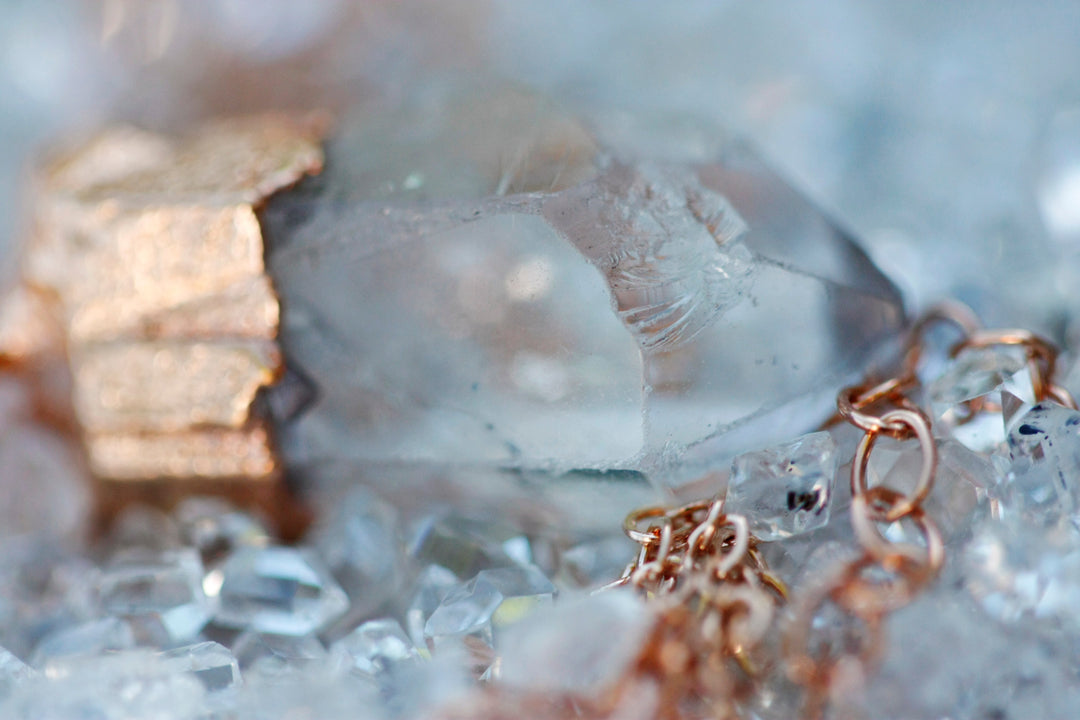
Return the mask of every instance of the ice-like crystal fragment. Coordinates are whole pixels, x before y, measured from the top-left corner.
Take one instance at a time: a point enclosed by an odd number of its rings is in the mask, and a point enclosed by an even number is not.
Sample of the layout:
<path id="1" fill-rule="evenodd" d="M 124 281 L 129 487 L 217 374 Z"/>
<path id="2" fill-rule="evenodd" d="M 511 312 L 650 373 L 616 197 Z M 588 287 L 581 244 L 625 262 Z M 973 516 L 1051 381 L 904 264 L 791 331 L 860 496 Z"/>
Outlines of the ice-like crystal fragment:
<path id="1" fill-rule="evenodd" d="M 935 432 L 944 432 L 975 452 L 988 452 L 1003 445 L 1014 416 L 1035 403 L 1033 383 L 1025 348 L 1015 346 L 995 346 L 988 348 L 970 348 L 962 351 L 946 368 L 943 374 L 931 382 L 927 389 Z"/>
<path id="2" fill-rule="evenodd" d="M 368 677 L 374 678 L 380 675 L 419 661 L 420 657 L 418 650 L 397 621 L 389 618 L 384 618 L 365 622 L 343 638 L 333 644 L 331 652 L 341 666 L 346 667 L 352 672 Z"/>
<path id="3" fill-rule="evenodd" d="M 160 630 L 165 640 L 163 644 L 174 645 L 192 640 L 209 620 L 213 612 L 213 603 L 205 594 L 203 588 L 203 566 L 198 554 L 192 548 L 157 552 L 134 550 L 117 554 L 103 568 L 96 584 L 96 594 L 102 612 L 109 615 L 126 618 L 139 625 L 149 625 Z"/>
<path id="4" fill-rule="evenodd" d="M 162 652 L 158 657 L 163 668 L 170 672 L 189 673 L 199 680 L 207 690 L 213 692 L 235 687 L 240 684 L 240 673 L 238 661 L 228 649 L 216 642 L 202 642 Z"/>
<path id="5" fill-rule="evenodd" d="M 211 563 L 236 548 L 242 546 L 264 547 L 270 543 L 271 537 L 264 525 L 252 515 L 238 510 L 221 499 L 206 497 L 194 497 L 186 499 L 177 506 L 174 515 L 177 521 L 182 540 L 197 549 L 203 557 L 204 562 Z"/>
<path id="6" fill-rule="evenodd" d="M 31 659 L 32 665 L 41 668 L 51 661 L 73 656 L 100 655 L 108 651 L 134 648 L 136 644 L 136 635 L 129 621 L 117 618 L 105 618 L 67 627 L 61 628 L 42 639 L 35 649 Z"/>
<path id="7" fill-rule="evenodd" d="M 416 646 L 421 648 L 428 647 L 424 629 L 428 620 L 450 592 L 463 584 L 456 575 L 448 569 L 438 565 L 429 565 L 420 572 L 415 583 L 412 599 L 405 613 L 406 625 L 411 639 Z"/>
<path id="8" fill-rule="evenodd" d="M 608 591 L 564 601 L 536 612 L 507 630 L 501 653 L 500 681 L 515 687 L 552 693 L 599 694 L 611 685 L 639 655 L 654 619 L 637 596 L 629 592 Z"/>
<path id="9" fill-rule="evenodd" d="M 246 674 L 255 673 L 268 677 L 299 671 L 314 665 L 321 665 L 328 656 L 326 649 L 316 637 L 309 635 L 305 636 L 279 635 L 257 632 L 249 630 L 241 634 L 234 642 L 232 649 L 240 666 Z"/>
<path id="10" fill-rule="evenodd" d="M 492 648 L 496 642 L 495 635 L 503 628 L 526 615 L 537 606 L 551 602 L 557 590 L 535 565 L 481 571 L 466 584 L 451 591 L 429 618 L 425 626 L 425 635 L 438 647 L 442 641 L 452 638 L 473 637 Z"/>
<path id="11" fill-rule="evenodd" d="M 803 436 L 793 441 L 757 451 L 742 454 L 735 458 L 725 503 L 726 511 L 747 516 L 754 535 L 763 540 L 776 540 L 811 531 L 828 523 L 832 491 L 837 464 L 836 445 L 829 433 L 819 432 Z"/>
<path id="12" fill-rule="evenodd" d="M 282 547 L 239 548 L 219 567 L 209 573 L 205 582 L 218 588 L 219 606 L 213 618 L 216 623 L 229 627 L 243 628 L 266 634 L 302 636 L 315 632 L 344 613 L 348 607 L 347 596 L 315 553 L 309 549 Z"/>
<path id="13" fill-rule="evenodd" d="M 405 579 L 406 560 L 395 508 L 362 487 L 355 486 L 329 507 L 312 532 L 309 541 L 319 552 L 349 595 L 353 614 L 361 616 L 366 615 L 400 592 Z"/>
<path id="14" fill-rule="evenodd" d="M 471 578 L 481 570 L 516 564 L 529 564 L 532 560 L 531 550 L 528 539 L 520 530 L 500 521 L 466 517 L 454 514 L 440 513 L 426 517 L 420 522 L 411 544 L 410 553 L 422 565 L 436 564 L 449 569 L 461 578 Z"/>
<path id="15" fill-rule="evenodd" d="M 1047 526 L 1065 523 L 1080 527 L 1080 413 L 1052 403 L 1040 403 L 1016 420 L 1008 437 L 1008 449 L 1012 463 L 1002 491 L 1002 510 L 1004 514 L 1017 516 L 1026 522 Z"/>
<path id="16" fill-rule="evenodd" d="M 468 192 L 451 190 L 441 169 L 452 156 L 462 168 L 488 167 L 479 157 L 511 158 L 505 178 L 518 178 L 520 170 L 545 168 L 565 146 L 520 142 L 507 130 L 506 95 L 495 92 L 475 100 L 494 124 L 487 145 L 454 139 L 474 136 L 474 124 L 460 122 L 461 106 L 444 100 L 390 123 L 374 116 L 357 119 L 365 143 L 332 146 L 329 176 L 271 199 L 263 216 L 272 245 L 268 262 L 284 307 L 282 342 L 288 356 L 321 390 L 318 401 L 283 429 L 284 449 L 297 464 L 346 457 L 366 463 L 497 465 L 551 471 L 648 467 L 695 447 L 727 462 L 751 436 L 764 443 L 790 437 L 824 416 L 837 387 L 901 327 L 903 315 L 898 294 L 848 237 L 751 154 L 734 147 L 715 165 L 640 163 L 603 154 L 545 185 L 528 182 L 466 182 Z M 371 147 L 401 147 L 386 169 L 372 165 Z M 576 126 L 572 118 L 542 114 L 543 128 Z M 439 142 L 416 144 L 416 137 L 439 138 Z"/>

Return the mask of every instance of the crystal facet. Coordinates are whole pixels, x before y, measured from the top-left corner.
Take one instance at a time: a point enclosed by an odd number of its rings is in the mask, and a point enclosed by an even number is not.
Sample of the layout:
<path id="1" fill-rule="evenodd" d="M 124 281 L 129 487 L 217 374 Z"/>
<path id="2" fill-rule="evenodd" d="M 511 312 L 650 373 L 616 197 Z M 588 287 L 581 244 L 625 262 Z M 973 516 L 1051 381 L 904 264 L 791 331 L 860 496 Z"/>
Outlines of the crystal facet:
<path id="1" fill-rule="evenodd" d="M 228 627 L 245 628 L 261 633 L 302 636 L 315 632 L 344 613 L 348 607 L 348 598 L 315 553 L 303 548 L 270 547 L 266 548 L 239 548 L 221 566 L 207 575 L 207 583 L 216 586 L 219 596 L 219 606 L 214 618 L 214 622 Z"/>
<path id="2" fill-rule="evenodd" d="M 734 460 L 725 505 L 728 511 L 746 516 L 755 535 L 762 540 L 775 540 L 810 531 L 828 524 L 833 484 L 837 466 L 836 445 L 829 433 L 819 432 L 803 436 L 794 441 L 765 449 L 740 455 Z"/>
<path id="3" fill-rule="evenodd" d="M 228 649 L 216 642 L 202 642 L 196 644 L 180 647 L 161 653 L 159 657 L 162 666 L 172 672 L 184 672 L 189 673 L 199 680 L 208 691 L 214 692 L 238 686 L 240 682 L 240 672 L 237 660 Z"/>
<path id="4" fill-rule="evenodd" d="M 319 640 L 313 636 L 277 635 L 248 630 L 238 636 L 231 648 L 245 674 L 256 673 L 269 677 L 303 670 L 313 665 L 321 664 L 328 656 L 327 651 Z"/>
<path id="5" fill-rule="evenodd" d="M 394 670 L 400 671 L 402 667 L 419 661 L 420 657 L 418 650 L 397 621 L 392 619 L 378 619 L 365 622 L 331 647 L 331 653 L 337 658 L 339 663 L 354 673 L 373 678 Z"/>
<path id="6" fill-rule="evenodd" d="M 1040 403 L 1017 420 L 1008 436 L 1008 448 L 1012 464 L 1003 488 L 1002 510 L 1004 514 L 1017 516 L 1024 521 L 1046 526 L 1065 523 L 1080 527 L 1080 413 L 1052 403 Z"/>

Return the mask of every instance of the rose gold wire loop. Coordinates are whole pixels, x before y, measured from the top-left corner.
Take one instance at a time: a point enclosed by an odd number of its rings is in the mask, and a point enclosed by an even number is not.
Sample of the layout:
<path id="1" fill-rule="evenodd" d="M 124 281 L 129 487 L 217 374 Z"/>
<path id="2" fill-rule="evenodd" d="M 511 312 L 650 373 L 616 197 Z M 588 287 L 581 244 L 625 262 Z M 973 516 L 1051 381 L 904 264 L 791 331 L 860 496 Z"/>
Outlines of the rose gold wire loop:
<path id="1" fill-rule="evenodd" d="M 718 579 L 723 579 L 738 565 L 742 562 L 746 555 L 749 547 L 749 525 L 745 517 L 738 515 L 727 515 L 725 525 L 734 528 L 734 537 L 732 546 L 725 552 L 720 552 L 717 563 L 709 575 Z"/>
<path id="2" fill-rule="evenodd" d="M 723 499 L 716 499 L 711 504 L 705 520 L 692 531 L 688 539 L 687 560 L 690 567 L 697 557 L 713 540 L 719 527 L 724 523 L 725 519 L 722 513 L 724 503 Z"/>
<path id="3" fill-rule="evenodd" d="M 1055 384 L 1050 384 L 1047 389 L 1046 394 L 1047 398 L 1056 402 L 1069 409 L 1078 410 L 1077 403 L 1071 392 L 1062 386 Z"/>
<path id="4" fill-rule="evenodd" d="M 877 527 L 879 523 L 894 522 L 889 517 L 910 498 L 888 487 L 880 486 L 869 489 L 866 493 L 852 497 L 851 520 L 856 538 L 868 555 L 884 566 L 911 561 L 926 568 L 929 573 L 936 574 L 944 562 L 944 541 L 938 528 L 920 505 L 899 516 L 909 518 L 918 528 L 923 540 L 922 546 L 908 543 L 895 543 L 885 538 Z"/>
<path id="5" fill-rule="evenodd" d="M 894 555 L 886 566 L 868 553 L 850 564 L 843 578 L 830 592 L 830 599 L 847 612 L 862 618 L 884 616 L 909 604 L 931 579 L 936 578 L 937 571 L 926 565 L 920 560 L 905 554 Z M 883 569 L 892 576 L 888 578 L 867 578 L 864 573 L 875 569 Z"/>
<path id="6" fill-rule="evenodd" d="M 912 492 L 893 505 L 884 520 L 890 522 L 897 520 L 914 511 L 928 495 L 932 488 L 938 460 L 937 449 L 930 428 L 930 421 L 921 410 L 897 409 L 885 413 L 882 417 L 882 421 L 901 423 L 910 429 L 919 442 L 922 453 L 922 462 L 918 479 Z M 851 474 L 851 490 L 853 497 L 864 495 L 869 491 L 867 476 L 870 456 L 879 434 L 868 432 L 860 441 L 857 447 Z"/>
<path id="7" fill-rule="evenodd" d="M 668 514 L 668 509 L 661 506 L 654 506 L 637 509 L 628 514 L 624 521 L 623 528 L 626 535 L 633 541 L 646 546 L 657 543 L 660 539 L 655 535 L 647 531 L 638 530 L 639 525 L 646 520 L 660 518 L 666 518 Z"/>
<path id="8" fill-rule="evenodd" d="M 949 353 L 953 358 L 966 349 L 987 348 L 997 346 L 1019 346 L 1025 348 L 1031 366 L 1035 395 L 1040 401 L 1048 396 L 1048 389 L 1051 385 L 1055 369 L 1058 351 L 1054 345 L 1035 333 L 1021 329 L 1002 329 L 998 330 L 981 330 L 973 333 L 953 347 Z"/>
<path id="9" fill-rule="evenodd" d="M 900 422 L 891 422 L 884 417 L 889 413 L 878 415 L 863 410 L 875 403 L 888 399 L 902 409 L 915 407 L 901 392 L 915 383 L 914 376 L 905 375 L 891 378 L 872 386 L 868 383 L 845 388 L 838 394 L 837 409 L 840 416 L 867 433 L 878 433 L 903 438 L 908 426 Z"/>
<path id="10" fill-rule="evenodd" d="M 905 346 L 904 359 L 902 365 L 905 375 L 914 375 L 924 350 L 924 341 L 927 330 L 935 324 L 945 323 L 954 325 L 962 335 L 962 341 L 979 331 L 981 324 L 973 310 L 965 304 L 954 300 L 947 300 L 932 306 L 911 326 Z"/>

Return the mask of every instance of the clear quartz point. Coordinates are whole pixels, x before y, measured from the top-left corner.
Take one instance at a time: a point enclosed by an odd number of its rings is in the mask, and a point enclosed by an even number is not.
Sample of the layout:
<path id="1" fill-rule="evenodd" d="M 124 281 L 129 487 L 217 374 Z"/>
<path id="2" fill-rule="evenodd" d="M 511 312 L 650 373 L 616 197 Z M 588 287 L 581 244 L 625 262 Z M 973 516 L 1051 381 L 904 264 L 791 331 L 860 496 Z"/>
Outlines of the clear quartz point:
<path id="1" fill-rule="evenodd" d="M 243 546 L 264 547 L 270 544 L 271 536 L 263 523 L 248 513 L 240 511 L 223 500 L 207 497 L 195 497 L 186 499 L 179 504 L 173 514 L 178 525 L 182 541 L 198 550 L 207 564 L 218 560 L 235 548 Z"/>
<path id="2" fill-rule="evenodd" d="M 203 567 L 198 553 L 191 549 L 156 551 L 134 550 L 118 553 L 103 567 L 95 588 L 101 612 L 107 615 L 126 618 L 141 626 L 151 625 L 162 633 L 165 641 L 161 644 L 174 645 L 192 641 L 213 615 L 213 603 L 203 590 Z"/>
<path id="3" fill-rule="evenodd" d="M 207 574 L 206 584 L 215 588 L 220 603 L 214 617 L 215 623 L 228 627 L 248 629 L 262 633 L 295 636 L 304 636 L 315 632 L 345 613 L 349 605 L 347 597 L 318 556 L 310 549 L 282 547 L 239 548 L 219 567 Z"/>
<path id="4" fill-rule="evenodd" d="M 228 649 L 219 643 L 208 641 L 185 646 L 163 652 L 158 657 L 163 667 L 172 672 L 189 673 L 201 682 L 207 691 L 214 692 L 236 687 L 240 684 L 241 679 L 238 661 Z"/>
<path id="5" fill-rule="evenodd" d="M 522 618 L 539 605 L 551 603 L 557 589 L 536 566 L 523 566 L 480 571 L 477 576 L 465 584 L 449 592 L 425 624 L 425 635 L 437 649 L 442 642 L 451 639 L 474 638 L 489 647 L 494 647 L 497 633 L 509 624 Z"/>
<path id="6" fill-rule="evenodd" d="M 482 570 L 517 564 L 528 564 L 532 562 L 532 553 L 529 540 L 520 530 L 502 522 L 468 517 L 455 514 L 438 513 L 422 519 L 414 535 L 409 554 L 421 565 L 436 564 L 449 569 L 462 579 L 471 578 Z"/>
<path id="7" fill-rule="evenodd" d="M 386 618 L 366 621 L 350 633 L 333 644 L 330 650 L 332 656 L 337 663 L 351 672 L 367 677 L 374 678 L 389 672 L 400 672 L 403 667 L 419 661 L 420 655 L 417 649 L 397 620 Z"/>
<path id="8" fill-rule="evenodd" d="M 449 593 L 462 585 L 457 576 L 447 568 L 433 564 L 426 567 L 420 572 L 416 580 L 411 601 L 405 612 L 406 624 L 410 638 L 417 647 L 426 648 L 428 644 L 425 634 L 425 627 L 429 618 L 440 606 Z"/>
<path id="9" fill-rule="evenodd" d="M 805 435 L 793 441 L 737 456 L 734 461 L 725 503 L 726 511 L 746 516 L 755 535 L 763 541 L 776 540 L 811 531 L 828 524 L 830 504 L 838 460 L 835 442 L 827 431 Z"/>
<path id="10" fill-rule="evenodd" d="M 1008 447 L 1011 464 L 1002 492 L 1002 512 L 1007 516 L 1015 516 L 1021 521 L 1046 526 L 1065 524 L 1080 528 L 1080 413 L 1053 403 L 1039 403 L 1016 421 L 1008 436 Z"/>
<path id="11" fill-rule="evenodd" d="M 650 467 L 680 458 L 731 457 L 752 437 L 777 442 L 822 418 L 838 387 L 900 329 L 904 319 L 898 292 L 846 235 L 745 148 L 733 145 L 712 165 L 621 161 L 578 120 L 529 95 L 497 90 L 442 96 L 392 116 L 361 117 L 331 149 L 325 176 L 271 199 L 262 216 L 270 239 L 269 268 L 283 301 L 282 342 L 285 351 L 320 390 L 318 399 L 283 428 L 284 449 L 299 464 L 344 457 L 367 464 L 508 466 L 549 471 Z M 523 106 L 532 141 L 521 142 Z M 552 157 L 566 158 L 567 165 L 550 175 Z"/>
<path id="12" fill-rule="evenodd" d="M 946 367 L 944 373 L 930 383 L 927 390 L 935 432 L 947 434 L 975 452 L 987 453 L 1003 446 L 1008 429 L 1017 413 L 1021 413 L 1035 403 L 1033 381 L 1024 348 L 1016 346 L 995 346 L 987 348 L 971 348 L 963 350 Z"/>

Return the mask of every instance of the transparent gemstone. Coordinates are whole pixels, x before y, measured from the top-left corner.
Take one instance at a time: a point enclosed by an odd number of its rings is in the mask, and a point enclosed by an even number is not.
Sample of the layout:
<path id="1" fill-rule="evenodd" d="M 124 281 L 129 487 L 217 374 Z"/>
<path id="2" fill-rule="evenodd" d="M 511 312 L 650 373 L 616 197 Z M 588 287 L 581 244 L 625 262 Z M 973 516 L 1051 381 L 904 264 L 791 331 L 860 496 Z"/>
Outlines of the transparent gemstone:
<path id="1" fill-rule="evenodd" d="M 561 601 L 549 608 L 539 609 L 520 622 L 507 629 L 501 652 L 500 681 L 510 686 L 542 692 L 596 695 L 609 688 L 639 656 L 654 619 L 639 597 L 631 592 L 612 590 Z"/>
<path id="2" fill-rule="evenodd" d="M 328 656 L 326 649 L 315 636 L 292 636 L 268 634 L 249 630 L 241 634 L 235 641 L 232 649 L 240 666 L 246 674 L 256 673 L 269 677 L 302 670 L 317 665 L 321 666 Z"/>
<path id="3" fill-rule="evenodd" d="M 828 523 L 833 485 L 837 464 L 836 445 L 828 432 L 817 432 L 763 450 L 742 454 L 735 458 L 726 498 L 726 510 L 748 517 L 753 533 L 762 540 L 775 540 L 811 531 Z"/>
<path id="4" fill-rule="evenodd" d="M 426 623 L 424 633 L 437 646 L 446 639 L 475 638 L 488 647 L 494 647 L 497 633 L 511 623 L 522 618 L 538 606 L 552 602 L 556 588 L 535 565 L 481 571 L 475 578 L 448 593 Z"/>
<path id="5" fill-rule="evenodd" d="M 460 578 L 471 578 L 482 570 L 517 564 L 528 564 L 532 562 L 532 554 L 529 539 L 518 529 L 498 521 L 476 519 L 453 514 L 449 515 L 443 513 L 430 516 L 421 521 L 412 542 L 410 553 L 422 565 L 436 564 L 451 570 Z"/>
<path id="6" fill-rule="evenodd" d="M 208 497 L 194 497 L 183 500 L 174 511 L 182 541 L 198 550 L 206 563 L 213 563 L 240 546 L 265 547 L 271 543 L 271 535 L 263 524 L 251 514 L 240 511 L 221 499 Z"/>
<path id="7" fill-rule="evenodd" d="M 527 124 L 537 132 L 537 143 L 517 140 L 520 93 L 493 91 L 463 107 L 448 93 L 388 121 L 383 115 L 357 118 L 364 144 L 333 144 L 325 182 L 278 194 L 265 209 L 271 275 L 283 300 L 282 343 L 286 352 L 321 391 L 318 400 L 283 430 L 286 452 L 298 462 L 347 457 L 366 463 L 493 465 L 551 470 L 649 467 L 701 442 L 730 459 L 750 435 L 771 443 L 818 419 L 840 383 L 904 323 L 898 292 L 845 234 L 752 154 L 733 145 L 715 165 L 610 162 L 584 126 L 572 117 L 546 109 Z M 516 179 L 551 165 L 551 157 L 568 157 L 568 171 L 545 185 Z M 373 167 L 372 146 L 394 157 L 386 168 Z M 487 128 L 490 144 L 471 141 L 479 126 Z M 450 186 L 442 181 L 448 163 L 459 170 Z"/>
<path id="8" fill-rule="evenodd" d="M 1039 403 L 1016 421 L 1007 439 L 1011 466 L 1002 490 L 1002 510 L 1005 515 L 1046 526 L 1061 524 L 1080 525 L 1080 413 L 1052 403 Z"/>
<path id="9" fill-rule="evenodd" d="M 575 588 L 594 588 L 608 583 L 620 576 L 634 554 L 635 547 L 623 533 L 600 538 L 581 541 L 560 554 L 558 563 L 559 569 L 558 582 L 562 585 Z"/>
<path id="10" fill-rule="evenodd" d="M 406 559 L 395 509 L 365 488 L 355 486 L 346 491 L 345 495 L 329 506 L 312 532 L 309 541 L 319 552 L 349 595 L 353 613 L 359 616 L 367 615 L 401 591 L 405 578 Z"/>
<path id="11" fill-rule="evenodd" d="M 108 651 L 127 649 L 137 646 L 136 634 L 130 622 L 122 619 L 110 617 L 91 621 L 59 629 L 43 638 L 34 650 L 31 660 L 33 666 L 40 668 L 53 661 L 68 657 L 89 655 L 98 656 Z"/>
<path id="12" fill-rule="evenodd" d="M 134 550 L 117 554 L 103 567 L 96 584 L 96 592 L 100 608 L 104 614 L 127 618 L 136 624 L 160 629 L 166 644 L 173 645 L 193 640 L 213 614 L 213 604 L 202 588 L 203 568 L 199 555 L 191 548 L 158 552 Z"/>
<path id="13" fill-rule="evenodd" d="M 173 673 L 189 673 L 201 682 L 207 691 L 213 692 L 235 687 L 240 684 L 240 673 L 238 661 L 227 648 L 216 642 L 203 642 L 162 652 L 158 657 L 163 667 Z"/>
<path id="14" fill-rule="evenodd" d="M 245 628 L 261 633 L 302 636 L 315 632 L 340 616 L 349 608 L 347 596 L 314 552 L 303 548 L 269 547 L 265 548 L 240 548 L 230 555 L 223 565 L 207 574 L 206 584 L 217 591 L 220 603 L 213 621 L 226 627 Z"/>
<path id="15" fill-rule="evenodd" d="M 943 374 L 931 382 L 927 390 L 935 432 L 944 432 L 975 452 L 986 453 L 1002 446 L 1005 442 L 1007 430 L 1015 416 L 1035 403 L 1033 381 L 1024 348 L 1016 346 L 996 346 L 988 348 L 970 348 L 963 351 L 947 366 Z"/>
<path id="16" fill-rule="evenodd" d="M 416 662 L 421 658 L 416 647 L 396 620 L 385 618 L 365 622 L 343 638 L 333 644 L 331 651 L 339 664 L 358 674 L 372 678 Z"/>
<path id="17" fill-rule="evenodd" d="M 450 591 L 462 585 L 457 576 L 451 571 L 439 565 L 428 565 L 419 575 L 416 581 L 412 599 L 405 613 L 406 625 L 411 639 L 417 647 L 424 648 L 428 646 L 424 630 L 428 619 L 442 603 Z"/>

